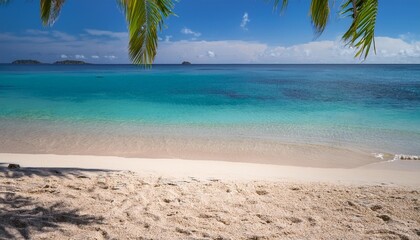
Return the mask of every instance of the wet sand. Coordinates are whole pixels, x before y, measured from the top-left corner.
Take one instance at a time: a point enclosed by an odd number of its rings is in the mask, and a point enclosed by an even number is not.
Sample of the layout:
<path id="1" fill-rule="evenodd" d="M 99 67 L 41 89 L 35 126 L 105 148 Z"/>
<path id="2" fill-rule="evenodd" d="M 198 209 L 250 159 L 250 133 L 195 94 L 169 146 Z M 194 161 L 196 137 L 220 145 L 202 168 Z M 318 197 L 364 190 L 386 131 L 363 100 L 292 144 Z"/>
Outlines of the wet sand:
<path id="1" fill-rule="evenodd" d="M 150 129 L 126 127 L 112 128 L 110 129 L 100 124 L 97 130 L 94 125 L 84 125 L 76 126 L 61 124 L 22 123 L 18 121 L 17 123 L 9 123 L 0 127 L 0 153 L 54 154 L 69 155 L 117 156 L 131 158 L 151 158 L 203 160 L 257 163 L 294 166 L 331 168 L 354 168 L 377 162 L 381 160 L 374 157 L 373 150 L 337 144 L 336 145 L 286 142 L 279 139 L 274 139 L 251 137 L 231 136 L 227 134 L 206 132 L 206 136 L 196 136 L 197 132 L 184 132 L 180 130 L 172 129 L 159 133 L 158 129 Z M 392 159 L 394 155 L 390 154 L 384 154 L 385 160 Z"/>

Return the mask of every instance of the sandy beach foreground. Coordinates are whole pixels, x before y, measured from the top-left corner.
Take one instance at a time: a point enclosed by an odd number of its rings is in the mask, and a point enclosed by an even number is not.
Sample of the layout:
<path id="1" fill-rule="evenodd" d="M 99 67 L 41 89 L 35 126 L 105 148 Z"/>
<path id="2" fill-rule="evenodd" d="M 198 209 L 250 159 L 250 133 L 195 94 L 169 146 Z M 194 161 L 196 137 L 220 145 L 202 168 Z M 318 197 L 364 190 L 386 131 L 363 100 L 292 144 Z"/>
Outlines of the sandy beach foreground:
<path id="1" fill-rule="evenodd" d="M 420 184 L 419 163 L 415 161 L 399 161 L 375 164 L 349 169 L 290 167 L 286 166 L 214 161 L 201 161 L 166 159 L 130 159 L 115 157 L 73 156 L 14 154 L 0 154 L 0 239 L 55 239 L 418 239 L 420 235 Z M 22 168 L 14 170 L 5 168 L 8 163 L 19 163 Z"/>

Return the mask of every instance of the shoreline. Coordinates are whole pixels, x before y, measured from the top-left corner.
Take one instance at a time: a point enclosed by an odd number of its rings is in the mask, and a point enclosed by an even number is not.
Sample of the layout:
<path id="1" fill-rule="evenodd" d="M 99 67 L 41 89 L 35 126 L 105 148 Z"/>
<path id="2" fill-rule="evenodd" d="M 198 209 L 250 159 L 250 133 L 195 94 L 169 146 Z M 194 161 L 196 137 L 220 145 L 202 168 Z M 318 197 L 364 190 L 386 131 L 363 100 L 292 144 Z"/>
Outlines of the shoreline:
<path id="1" fill-rule="evenodd" d="M 92 169 L 118 171 L 129 171 L 148 176 L 159 176 L 180 179 L 199 179 L 204 180 L 215 179 L 245 182 L 253 181 L 290 182 L 314 182 L 357 185 L 390 185 L 418 187 L 420 182 L 420 161 L 403 161 L 399 160 L 391 161 L 384 161 L 353 168 L 321 168 L 297 166 L 290 166 L 255 163 L 196 160 L 172 159 L 130 158 L 107 156 L 65 155 L 41 154 L 26 154 L 0 153 L 0 166 L 6 168 L 9 163 L 21 164 L 22 169 L 61 169 L 87 170 Z"/>
<path id="2" fill-rule="evenodd" d="M 46 121 L 22 121 L 0 120 L 0 152 L 7 153 L 78 155 L 89 155 L 114 156 L 130 158 L 158 158 L 221 161 L 246 162 L 251 163 L 255 162 L 267 164 L 327 168 L 354 168 L 386 160 L 392 160 L 397 154 L 419 155 L 418 150 L 408 151 L 394 149 L 381 140 L 386 139 L 393 139 L 398 146 L 405 146 L 403 140 L 374 135 L 371 139 L 382 139 L 375 144 L 383 147 L 373 147 L 365 142 L 353 143 L 346 141 L 346 137 L 353 139 L 350 135 L 342 133 L 338 135 L 346 136 L 337 139 L 335 135 L 330 136 L 330 142 L 319 141 L 315 138 L 289 139 L 285 129 L 278 133 L 278 128 L 268 128 L 261 132 L 257 129 L 240 127 L 238 128 L 214 127 L 209 128 L 196 126 L 191 127 L 146 125 L 138 124 L 78 123 Z M 418 145 L 415 140 L 411 147 Z M 327 130 L 322 133 L 328 135 Z"/>
<path id="3" fill-rule="evenodd" d="M 134 128 L 128 126 L 113 128 L 100 125 L 92 128 L 85 125 L 78 126 L 55 124 L 48 125 L 41 123 L 28 124 L 5 122 L 0 121 L 0 152 L 9 153 L 76 155 L 111 156 L 130 158 L 176 159 L 242 162 L 308 167 L 329 168 L 353 168 L 382 161 L 373 153 L 383 153 L 383 160 L 392 160 L 394 155 L 382 151 L 347 145 L 339 142 L 333 145 L 322 143 L 317 144 L 304 140 L 300 143 L 286 140 L 255 137 L 238 136 L 239 132 L 233 136 L 227 135 L 223 136 L 221 129 L 212 133 L 210 128 L 199 134 L 191 129 L 182 129 L 166 128 L 163 133 L 157 134 L 158 128 L 151 129 L 142 127 Z"/>

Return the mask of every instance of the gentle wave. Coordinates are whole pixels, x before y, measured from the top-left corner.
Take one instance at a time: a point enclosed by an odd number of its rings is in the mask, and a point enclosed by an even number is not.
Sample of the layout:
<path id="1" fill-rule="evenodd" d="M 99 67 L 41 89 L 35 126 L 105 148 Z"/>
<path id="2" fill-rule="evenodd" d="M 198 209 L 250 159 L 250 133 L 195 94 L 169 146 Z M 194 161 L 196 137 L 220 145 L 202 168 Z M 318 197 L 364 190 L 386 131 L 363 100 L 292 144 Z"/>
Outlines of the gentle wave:
<path id="1" fill-rule="evenodd" d="M 394 157 L 390 159 L 388 157 L 393 155 L 381 153 L 372 153 L 373 156 L 378 159 L 385 160 L 387 161 L 384 162 L 392 162 L 402 160 L 420 160 L 420 156 L 414 155 L 400 154 L 396 154 L 392 156 Z M 388 160 L 386 160 L 387 158 Z"/>

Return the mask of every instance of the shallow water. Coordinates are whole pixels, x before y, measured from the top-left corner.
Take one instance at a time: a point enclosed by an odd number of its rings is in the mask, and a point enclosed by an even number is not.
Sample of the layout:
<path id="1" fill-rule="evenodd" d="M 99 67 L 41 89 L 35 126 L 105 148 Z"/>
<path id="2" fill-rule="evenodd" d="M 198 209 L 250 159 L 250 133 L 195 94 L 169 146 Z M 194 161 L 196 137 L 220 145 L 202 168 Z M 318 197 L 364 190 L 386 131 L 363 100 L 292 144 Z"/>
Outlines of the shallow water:
<path id="1" fill-rule="evenodd" d="M 195 137 L 218 139 L 258 139 L 297 143 L 351 147 L 376 152 L 420 154 L 420 65 L 193 65 L 189 66 L 173 65 L 159 65 L 147 70 L 135 66 L 119 65 L 56 66 L 52 65 L 27 66 L 0 65 L 0 133 L 9 132 L 14 128 L 39 129 L 39 124 L 46 128 L 53 125 L 78 131 L 106 134 L 111 138 L 117 135 L 129 135 L 135 132 L 158 136 Z"/>

